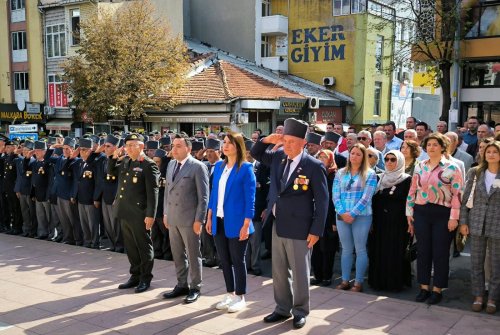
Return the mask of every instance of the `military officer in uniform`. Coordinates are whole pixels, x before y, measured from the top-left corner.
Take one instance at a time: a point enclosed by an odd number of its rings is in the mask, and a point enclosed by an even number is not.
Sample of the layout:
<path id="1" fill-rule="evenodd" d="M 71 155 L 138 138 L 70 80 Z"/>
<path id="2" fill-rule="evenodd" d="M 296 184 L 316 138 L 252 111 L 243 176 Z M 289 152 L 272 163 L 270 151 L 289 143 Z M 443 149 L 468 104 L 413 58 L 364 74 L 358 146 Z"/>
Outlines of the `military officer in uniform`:
<path id="1" fill-rule="evenodd" d="M 50 169 L 49 164 L 44 158 L 47 148 L 46 142 L 42 141 L 36 141 L 34 144 L 34 151 L 36 160 L 32 165 L 32 174 L 31 183 L 33 188 L 35 201 L 35 211 L 38 223 L 37 234 L 38 239 L 45 239 L 49 238 L 49 224 L 51 220 L 51 208 L 49 200 L 49 176 L 50 178 L 49 169 Z"/>
<path id="2" fill-rule="evenodd" d="M 35 206 L 31 196 L 32 186 L 31 178 L 32 176 L 32 165 L 35 160 L 32 156 L 33 155 L 34 141 L 26 140 L 21 147 L 21 155 L 15 160 L 16 164 L 17 176 L 14 190 L 18 199 L 19 199 L 22 216 L 23 224 L 22 228 L 23 232 L 22 236 L 27 237 L 35 237 L 37 229 L 36 225 Z"/>
<path id="3" fill-rule="evenodd" d="M 117 218 L 121 220 L 121 225 L 125 246 L 130 264 L 130 270 L 131 276 L 127 282 L 119 285 L 118 289 L 126 289 L 135 287 L 135 292 L 140 293 L 147 290 L 153 277 L 152 271 L 154 262 L 154 254 L 151 236 L 151 228 L 155 221 L 158 198 L 159 169 L 155 163 L 143 153 L 144 145 L 142 136 L 132 132 L 125 139 L 125 147 L 116 150 L 108 164 L 108 174 L 118 176 L 118 189 L 113 209 Z M 124 156 L 126 150 L 127 156 Z"/>
<path id="4" fill-rule="evenodd" d="M 293 316 L 293 326 L 300 329 L 305 325 L 310 309 L 309 281 L 311 253 L 313 247 L 323 233 L 327 214 L 329 197 L 327 187 L 326 171 L 321 162 L 307 154 L 303 149 L 306 143 L 305 137 L 309 126 L 303 121 L 290 118 L 284 121 L 284 134 L 272 134 L 255 143 L 251 151 L 252 156 L 263 164 L 269 166 L 271 171 L 271 181 L 269 193 L 266 221 L 274 219 L 272 250 L 272 271 L 274 294 L 276 305 L 274 312 L 264 318 L 265 323 L 278 322 Z M 269 144 L 283 145 L 282 149 L 274 151 L 268 149 Z"/>

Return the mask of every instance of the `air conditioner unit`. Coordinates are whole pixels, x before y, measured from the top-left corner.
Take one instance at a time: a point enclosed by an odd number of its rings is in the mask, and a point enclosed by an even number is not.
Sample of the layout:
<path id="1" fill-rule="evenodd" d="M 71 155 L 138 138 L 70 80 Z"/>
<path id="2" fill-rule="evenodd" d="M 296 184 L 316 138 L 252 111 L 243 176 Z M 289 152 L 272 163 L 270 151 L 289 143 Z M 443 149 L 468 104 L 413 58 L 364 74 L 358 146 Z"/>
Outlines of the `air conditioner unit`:
<path id="1" fill-rule="evenodd" d="M 308 97 L 308 108 L 311 109 L 318 109 L 319 107 L 319 98 L 317 97 Z"/>
<path id="2" fill-rule="evenodd" d="M 53 115 L 55 113 L 55 109 L 49 106 L 44 106 L 44 114 L 47 115 Z"/>
<path id="3" fill-rule="evenodd" d="M 235 123 L 238 124 L 247 124 L 248 122 L 248 113 L 236 113 L 235 118 Z"/>
<path id="4" fill-rule="evenodd" d="M 323 85 L 326 86 L 334 86 L 336 83 L 336 78 L 334 77 L 323 77 Z"/>

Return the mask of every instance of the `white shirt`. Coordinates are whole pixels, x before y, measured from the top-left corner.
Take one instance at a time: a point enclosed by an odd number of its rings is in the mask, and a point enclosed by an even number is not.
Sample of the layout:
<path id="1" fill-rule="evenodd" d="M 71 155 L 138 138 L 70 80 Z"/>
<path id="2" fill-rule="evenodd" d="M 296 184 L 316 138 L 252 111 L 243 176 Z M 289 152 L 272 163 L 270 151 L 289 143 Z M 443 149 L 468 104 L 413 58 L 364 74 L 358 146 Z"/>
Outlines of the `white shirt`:
<path id="1" fill-rule="evenodd" d="M 230 174 L 233 167 L 229 168 L 226 165 L 221 175 L 219 182 L 218 194 L 217 213 L 217 217 L 223 218 L 224 216 L 224 208 L 223 210 L 225 191 L 226 185 Z"/>
<path id="2" fill-rule="evenodd" d="M 496 174 L 492 173 L 488 170 L 486 170 L 485 173 L 485 181 L 486 189 L 489 195 L 491 187 L 493 184 L 496 178 Z"/>

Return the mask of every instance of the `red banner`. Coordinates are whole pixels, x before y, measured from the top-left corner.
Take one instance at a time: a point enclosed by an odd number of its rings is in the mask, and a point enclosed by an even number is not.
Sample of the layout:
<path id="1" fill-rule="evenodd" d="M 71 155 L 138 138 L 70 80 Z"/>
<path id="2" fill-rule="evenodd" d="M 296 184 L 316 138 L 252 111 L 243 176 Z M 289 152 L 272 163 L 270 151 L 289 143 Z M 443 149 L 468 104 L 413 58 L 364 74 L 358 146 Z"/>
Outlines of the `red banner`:
<path id="1" fill-rule="evenodd" d="M 68 95 L 65 93 L 67 89 L 67 83 L 63 83 L 62 85 L 61 83 L 62 93 L 62 107 L 67 107 L 68 105 Z"/>
<path id="2" fill-rule="evenodd" d="M 62 93 L 61 84 L 56 84 L 56 106 L 62 106 Z"/>
<path id="3" fill-rule="evenodd" d="M 48 84 L 49 98 L 49 105 L 50 107 L 54 107 L 55 105 L 54 96 L 55 84 L 51 83 Z"/>

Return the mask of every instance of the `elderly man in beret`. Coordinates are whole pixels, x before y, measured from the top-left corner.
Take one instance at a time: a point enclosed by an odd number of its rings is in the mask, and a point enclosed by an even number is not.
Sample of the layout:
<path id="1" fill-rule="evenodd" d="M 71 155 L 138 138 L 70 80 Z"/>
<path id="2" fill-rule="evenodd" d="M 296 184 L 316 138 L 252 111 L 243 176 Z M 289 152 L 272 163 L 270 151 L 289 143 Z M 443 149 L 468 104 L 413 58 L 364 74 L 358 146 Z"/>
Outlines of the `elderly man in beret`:
<path id="1" fill-rule="evenodd" d="M 20 147 L 20 151 L 21 155 L 15 161 L 17 173 L 16 183 L 14 189 L 19 200 L 23 221 L 23 226 L 22 228 L 23 232 L 22 236 L 29 237 L 35 237 L 37 232 L 35 213 L 35 205 L 32 199 L 31 194 L 32 187 L 31 183 L 32 171 L 32 165 L 34 162 L 33 154 L 34 142 L 30 140 L 26 140 Z"/>
<path id="2" fill-rule="evenodd" d="M 147 290 L 153 277 L 152 271 L 154 262 L 154 254 L 151 236 L 151 229 L 155 221 L 159 189 L 159 170 L 155 162 L 144 154 L 144 140 L 142 136 L 132 132 L 125 139 L 125 146 L 115 151 L 108 165 L 108 174 L 118 176 L 118 189 L 113 208 L 116 217 L 121 220 L 121 225 L 125 246 L 130 264 L 130 272 L 131 276 L 127 282 L 119 285 L 119 289 L 135 288 L 136 294 Z"/>
<path id="3" fill-rule="evenodd" d="M 255 143 L 251 151 L 252 156 L 261 163 L 271 168 L 271 180 L 267 210 L 266 225 L 270 220 L 274 220 L 272 248 L 272 270 L 274 293 L 276 304 L 274 312 L 264 318 L 264 322 L 270 323 L 284 320 L 290 318 L 293 314 L 293 328 L 302 328 L 306 322 L 306 318 L 310 311 L 309 279 L 312 248 L 324 231 L 328 207 L 328 196 L 326 173 L 322 163 L 304 152 L 305 139 L 309 124 L 303 121 L 290 118 L 284 122 L 283 135 L 277 134 L 272 134 Z M 282 145 L 277 151 L 268 150 L 269 144 Z"/>

